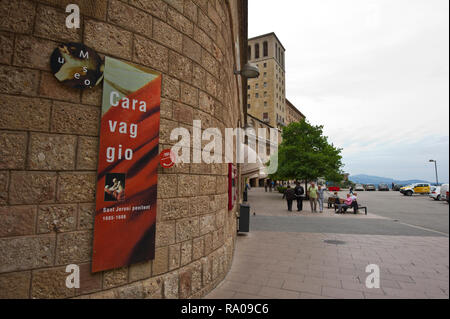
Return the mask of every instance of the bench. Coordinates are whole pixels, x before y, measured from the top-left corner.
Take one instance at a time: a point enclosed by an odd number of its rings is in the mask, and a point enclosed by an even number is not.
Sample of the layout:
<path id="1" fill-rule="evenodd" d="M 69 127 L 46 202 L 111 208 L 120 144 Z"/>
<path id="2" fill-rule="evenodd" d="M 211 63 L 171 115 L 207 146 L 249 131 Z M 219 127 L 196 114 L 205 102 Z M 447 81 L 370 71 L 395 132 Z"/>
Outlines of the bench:
<path id="1" fill-rule="evenodd" d="M 359 205 L 357 201 L 353 201 L 351 206 L 354 210 L 354 214 L 357 214 L 359 209 L 364 209 L 365 213 L 366 216 L 367 214 L 367 206 L 363 206 Z M 334 206 L 335 212 L 336 213 L 339 207 L 338 207 L 335 202 Z M 347 208 L 345 208 L 344 213 L 346 212 Z"/>

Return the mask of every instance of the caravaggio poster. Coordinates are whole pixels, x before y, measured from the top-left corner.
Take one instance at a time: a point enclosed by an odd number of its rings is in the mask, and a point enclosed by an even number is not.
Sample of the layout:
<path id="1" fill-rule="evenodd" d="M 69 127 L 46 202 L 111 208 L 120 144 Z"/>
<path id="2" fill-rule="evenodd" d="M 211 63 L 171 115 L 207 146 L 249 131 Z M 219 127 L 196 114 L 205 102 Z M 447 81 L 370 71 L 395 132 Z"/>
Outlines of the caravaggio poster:
<path id="1" fill-rule="evenodd" d="M 96 272 L 125 266 L 154 258 L 155 246 L 155 230 L 157 206 L 157 169 L 159 162 L 158 145 L 159 141 L 161 74 L 152 70 L 133 64 L 106 57 L 105 62 L 98 170 L 96 190 L 96 210 L 94 232 L 92 272 Z"/>

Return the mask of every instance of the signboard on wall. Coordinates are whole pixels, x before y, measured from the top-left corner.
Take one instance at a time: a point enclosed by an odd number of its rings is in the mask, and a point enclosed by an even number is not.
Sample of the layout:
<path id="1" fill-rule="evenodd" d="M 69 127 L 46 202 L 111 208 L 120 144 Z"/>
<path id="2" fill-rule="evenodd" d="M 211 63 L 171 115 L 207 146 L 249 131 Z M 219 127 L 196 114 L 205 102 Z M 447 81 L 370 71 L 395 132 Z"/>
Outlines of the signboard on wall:
<path id="1" fill-rule="evenodd" d="M 159 137 L 161 81 L 161 73 L 126 62 L 107 57 L 105 61 L 103 94 L 98 169 L 96 192 L 96 210 L 94 232 L 92 271 L 96 272 L 121 267 L 154 258 L 155 244 L 155 230 L 157 206 L 157 168 L 160 160 L 158 151 Z"/>
<path id="2" fill-rule="evenodd" d="M 228 166 L 228 210 L 232 210 L 237 200 L 238 196 L 238 179 L 237 168 L 235 164 L 229 163 Z"/>

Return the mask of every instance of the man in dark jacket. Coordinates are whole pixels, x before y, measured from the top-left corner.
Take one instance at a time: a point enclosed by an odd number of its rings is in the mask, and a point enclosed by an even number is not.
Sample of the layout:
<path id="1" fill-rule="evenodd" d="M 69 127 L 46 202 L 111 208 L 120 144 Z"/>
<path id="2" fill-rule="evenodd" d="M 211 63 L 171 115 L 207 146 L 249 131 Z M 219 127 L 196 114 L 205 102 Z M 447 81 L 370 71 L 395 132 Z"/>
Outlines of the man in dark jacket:
<path id="1" fill-rule="evenodd" d="M 292 211 L 292 205 L 293 201 L 296 197 L 294 189 L 293 189 L 288 185 L 284 195 L 287 201 L 288 209 L 288 211 Z"/>
<path id="2" fill-rule="evenodd" d="M 302 211 L 304 189 L 300 184 L 299 182 L 296 182 L 296 186 L 295 189 L 294 189 L 297 201 L 297 207 L 298 211 Z"/>

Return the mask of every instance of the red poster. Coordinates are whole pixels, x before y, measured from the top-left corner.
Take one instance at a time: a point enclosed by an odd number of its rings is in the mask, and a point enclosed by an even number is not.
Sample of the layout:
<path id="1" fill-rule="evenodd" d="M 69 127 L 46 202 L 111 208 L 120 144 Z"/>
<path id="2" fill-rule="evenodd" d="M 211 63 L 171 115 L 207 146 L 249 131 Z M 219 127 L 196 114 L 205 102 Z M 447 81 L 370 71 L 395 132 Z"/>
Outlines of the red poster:
<path id="1" fill-rule="evenodd" d="M 146 68 L 129 63 L 106 57 L 105 62 L 103 96 L 96 197 L 96 211 L 94 232 L 92 272 L 96 272 L 125 266 L 154 258 L 155 246 L 155 229 L 157 206 L 157 169 L 159 162 L 158 145 L 159 141 L 161 74 Z"/>

